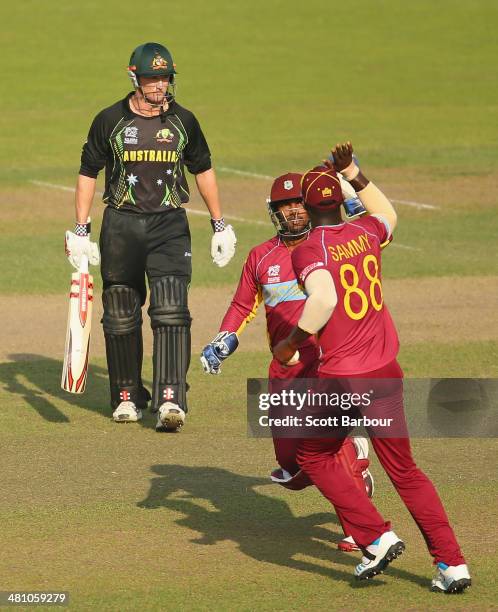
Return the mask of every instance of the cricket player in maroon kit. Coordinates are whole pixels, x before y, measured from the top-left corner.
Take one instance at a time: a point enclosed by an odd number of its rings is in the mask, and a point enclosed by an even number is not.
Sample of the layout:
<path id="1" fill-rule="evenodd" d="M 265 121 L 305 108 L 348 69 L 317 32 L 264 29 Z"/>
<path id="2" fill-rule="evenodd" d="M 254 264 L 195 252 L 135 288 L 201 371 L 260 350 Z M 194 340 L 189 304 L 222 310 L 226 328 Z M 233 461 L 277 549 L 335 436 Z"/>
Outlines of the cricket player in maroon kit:
<path id="1" fill-rule="evenodd" d="M 313 227 L 308 239 L 291 254 L 294 270 L 308 297 L 299 321 L 291 333 L 274 348 L 274 356 L 285 364 L 307 339 L 318 332 L 322 355 L 318 378 L 402 378 L 403 373 L 396 360 L 399 344 L 395 327 L 383 299 L 381 280 L 381 245 L 390 239 L 397 220 L 393 207 L 381 191 L 363 175 L 353 160 L 351 143 L 336 146 L 332 153 L 335 164 L 315 168 L 303 176 L 302 193 Z M 350 483 L 335 456 L 344 439 L 312 439 L 301 440 L 298 450 L 298 462 L 301 468 L 341 514 L 348 530 L 363 552 L 362 562 L 354 569 L 358 579 L 368 579 L 379 573 L 405 549 L 404 544 L 393 531 L 364 492 Z M 462 591 L 472 584 L 466 564 L 439 497 L 431 481 L 417 466 L 412 457 L 408 434 L 394 438 L 371 436 L 371 442 L 382 465 L 421 531 L 438 568 L 438 574 L 432 582 L 432 590 L 453 593 Z M 370 215 L 349 224 L 342 223 L 339 212 L 342 196 L 336 169 L 350 182 Z M 402 392 L 374 400 L 372 407 L 375 417 L 395 413 L 404 416 Z"/>
<path id="2" fill-rule="evenodd" d="M 244 265 L 238 287 L 230 305 L 221 323 L 218 335 L 203 349 L 201 360 L 206 373 L 219 374 L 222 360 L 234 352 L 238 345 L 238 338 L 245 326 L 255 315 L 259 304 L 264 300 L 270 349 L 289 334 L 300 318 L 306 297 L 299 286 L 292 267 L 291 254 L 298 244 L 306 240 L 310 230 L 309 218 L 302 204 L 301 185 L 302 174 L 288 173 L 275 179 L 268 202 L 269 213 L 277 231 L 277 235 L 252 249 Z M 272 471 L 271 480 L 289 489 L 299 490 L 313 484 L 307 475 L 301 471 L 296 460 L 296 451 L 299 440 L 295 438 L 273 438 L 276 458 L 280 468 Z M 274 358 L 270 362 L 268 378 L 275 379 L 316 378 L 319 358 L 319 349 L 316 337 L 310 335 L 299 348 L 299 357 L 284 365 Z M 368 441 L 364 438 L 348 438 L 338 452 L 338 460 L 342 462 L 349 478 L 353 478 L 356 485 L 373 494 L 373 479 L 368 469 Z M 353 540 L 345 530 L 346 537 L 339 543 L 339 548 L 345 552 L 359 550 Z"/>

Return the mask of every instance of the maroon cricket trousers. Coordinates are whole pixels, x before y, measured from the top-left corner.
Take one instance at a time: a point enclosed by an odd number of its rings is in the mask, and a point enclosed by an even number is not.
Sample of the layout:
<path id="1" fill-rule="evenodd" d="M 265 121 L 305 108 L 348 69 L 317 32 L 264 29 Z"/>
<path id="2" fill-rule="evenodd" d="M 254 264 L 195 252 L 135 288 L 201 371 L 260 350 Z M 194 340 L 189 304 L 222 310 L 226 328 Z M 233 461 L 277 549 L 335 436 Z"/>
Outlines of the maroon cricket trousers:
<path id="1" fill-rule="evenodd" d="M 300 351 L 300 362 L 292 366 L 285 366 L 273 358 L 269 368 L 269 379 L 286 380 L 301 378 L 313 379 L 317 377 L 317 370 L 318 364 L 316 348 L 303 347 Z M 295 437 L 273 437 L 273 441 L 276 460 L 281 467 L 293 475 L 301 470 L 297 462 L 297 451 L 302 439 Z M 346 468 L 346 478 L 351 481 L 353 472 L 360 470 L 360 475 L 356 477 L 356 485 L 364 488 L 363 479 L 361 475 L 362 461 L 358 461 L 352 440 L 348 437 L 343 443 L 338 456 L 339 460 Z M 349 536 L 348 526 L 344 520 L 341 511 L 336 509 L 336 513 L 345 535 Z M 305 484 L 308 479 L 303 478 L 301 484 Z M 311 479 L 307 483 L 312 484 Z"/>
<path id="2" fill-rule="evenodd" d="M 318 351 L 316 347 L 305 347 L 300 350 L 300 361 L 296 364 L 292 366 L 286 366 L 282 364 L 275 359 L 272 360 L 269 366 L 268 379 L 289 380 L 297 378 L 308 378 L 312 379 L 317 377 L 318 358 Z M 296 458 L 297 448 L 300 440 L 294 437 L 284 438 L 273 437 L 275 457 L 280 466 L 291 474 L 295 474 L 300 469 L 297 463 Z"/>
<path id="3" fill-rule="evenodd" d="M 454 566 L 465 563 L 464 559 L 440 499 L 432 482 L 416 465 L 413 458 L 408 436 L 401 438 L 371 437 L 371 442 L 380 462 L 419 528 L 435 561 Z M 334 457 L 344 441 L 340 439 L 307 438 L 301 440 L 297 452 L 297 462 L 324 496 L 333 504 L 347 531 L 359 546 L 366 547 L 391 528 L 390 523 L 385 521 L 365 492 L 354 485 L 339 461 L 335 461 Z M 387 417 L 391 414 L 404 414 L 402 387 L 401 392 L 375 401 L 374 414 Z M 379 370 L 354 376 L 354 378 L 403 378 L 403 372 L 395 360 Z"/>

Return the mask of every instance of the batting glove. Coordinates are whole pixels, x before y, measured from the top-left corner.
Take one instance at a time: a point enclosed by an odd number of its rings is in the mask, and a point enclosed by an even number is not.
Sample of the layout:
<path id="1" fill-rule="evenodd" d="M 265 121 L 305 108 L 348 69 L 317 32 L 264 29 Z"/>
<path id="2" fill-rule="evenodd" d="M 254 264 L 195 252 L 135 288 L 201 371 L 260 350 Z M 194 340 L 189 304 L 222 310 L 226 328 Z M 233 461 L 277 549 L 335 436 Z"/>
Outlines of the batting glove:
<path id="1" fill-rule="evenodd" d="M 350 218 L 366 214 L 366 210 L 352 186 L 340 175 L 338 174 L 344 201 L 343 204 L 347 218 Z"/>
<path id="2" fill-rule="evenodd" d="M 202 365 L 205 373 L 216 375 L 220 374 L 222 361 L 229 357 L 237 349 L 239 342 L 236 333 L 224 331 L 219 333 L 213 340 L 211 343 L 204 347 L 201 354 L 200 359 Z"/>
<path id="3" fill-rule="evenodd" d="M 81 236 L 69 231 L 66 231 L 65 238 L 65 251 L 69 261 L 74 268 L 79 269 L 81 263 L 81 259 L 83 255 L 87 256 L 89 264 L 94 265 L 98 265 L 100 262 L 100 255 L 97 243 L 90 241 L 90 235 Z"/>
<path id="4" fill-rule="evenodd" d="M 226 266 L 235 254 L 235 248 L 237 240 L 232 226 L 230 225 L 225 226 L 223 218 L 219 220 L 212 220 L 212 224 L 214 231 L 211 243 L 211 254 L 213 261 L 218 267 L 222 267 Z"/>

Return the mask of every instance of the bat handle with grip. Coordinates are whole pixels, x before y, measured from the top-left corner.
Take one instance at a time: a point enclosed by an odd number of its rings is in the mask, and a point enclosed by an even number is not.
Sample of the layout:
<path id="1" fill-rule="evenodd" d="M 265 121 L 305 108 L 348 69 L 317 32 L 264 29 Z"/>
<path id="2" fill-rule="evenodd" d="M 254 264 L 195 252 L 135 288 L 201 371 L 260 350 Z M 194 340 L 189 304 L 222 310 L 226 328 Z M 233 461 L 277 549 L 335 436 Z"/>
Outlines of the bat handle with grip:
<path id="1" fill-rule="evenodd" d="M 82 255 L 79 269 L 79 273 L 88 274 L 89 272 L 89 268 L 88 259 L 87 255 Z"/>

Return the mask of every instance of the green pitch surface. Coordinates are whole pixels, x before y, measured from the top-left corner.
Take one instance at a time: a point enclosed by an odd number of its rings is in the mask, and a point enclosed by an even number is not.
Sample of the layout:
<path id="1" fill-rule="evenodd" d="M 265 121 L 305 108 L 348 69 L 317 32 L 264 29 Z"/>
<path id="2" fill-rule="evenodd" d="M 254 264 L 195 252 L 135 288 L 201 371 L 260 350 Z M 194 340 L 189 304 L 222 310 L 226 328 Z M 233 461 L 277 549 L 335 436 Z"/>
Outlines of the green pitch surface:
<path id="1" fill-rule="evenodd" d="M 395 202 L 400 220 L 394 244 L 384 252 L 383 273 L 403 335 L 400 360 L 407 376 L 498 376 L 498 329 L 491 310 L 497 295 L 496 216 L 498 82 L 493 75 L 498 7 L 492 0 L 401 3 L 395 0 L 339 2 L 227 2 L 148 2 L 27 0 L 10 6 L 2 16 L 4 94 L 1 101 L 0 200 L 0 306 L 8 321 L 0 348 L 0 377 L 2 468 L 0 476 L 1 590 L 69 589 L 74 609 L 123 610 L 325 610 L 409 609 L 496 610 L 496 440 L 414 440 L 415 458 L 436 482 L 470 566 L 475 586 L 462 597 L 452 598 L 428 593 L 432 567 L 421 536 L 374 458 L 377 505 L 406 541 L 407 551 L 386 574 L 369 584 L 357 584 L 351 577 L 357 557 L 337 552 L 340 529 L 327 503 L 312 488 L 297 494 L 270 484 L 267 475 L 274 466 L 271 442 L 246 438 L 245 378 L 265 375 L 269 355 L 261 343 L 255 348 L 250 329 L 220 378 L 203 376 L 196 355 L 189 374 L 191 415 L 181 435 L 155 434 L 152 414 L 136 425 L 115 425 L 109 418 L 105 364 L 102 352 L 92 354 L 88 390 L 82 398 L 65 395 L 59 390 L 69 268 L 62 251 L 63 234 L 72 224 L 73 193 L 81 148 L 93 115 L 129 91 L 125 69 L 132 48 L 148 39 L 168 44 L 178 66 L 178 100 L 198 115 L 214 155 L 225 212 L 237 231 L 238 250 L 233 262 L 221 271 L 209 259 L 210 228 L 198 195 L 190 202 L 194 271 L 192 299 L 199 313 L 215 311 L 230 296 L 249 248 L 273 234 L 264 206 L 273 175 L 314 166 L 339 139 L 352 139 L 365 170 Z M 219 322 L 212 316 L 194 320 L 194 347 L 216 334 Z M 97 201 L 92 215 L 96 236 L 103 208 Z M 146 357 L 145 376 L 150 382 L 150 357 Z M 32 328 L 37 316 L 50 323 Z M 102 333 L 94 316 L 94 337 Z"/>

